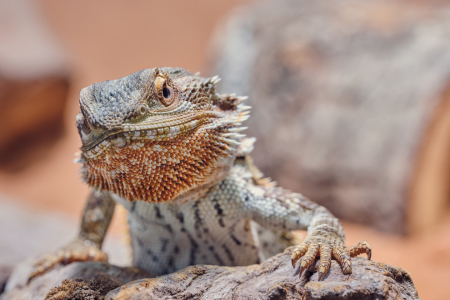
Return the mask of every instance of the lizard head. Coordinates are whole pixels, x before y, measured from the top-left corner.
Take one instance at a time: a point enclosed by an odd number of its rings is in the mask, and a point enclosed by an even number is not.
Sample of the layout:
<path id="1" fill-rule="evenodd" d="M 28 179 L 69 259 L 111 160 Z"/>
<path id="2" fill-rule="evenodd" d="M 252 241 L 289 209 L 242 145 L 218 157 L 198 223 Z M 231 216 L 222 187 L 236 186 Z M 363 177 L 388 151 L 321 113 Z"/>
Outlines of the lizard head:
<path id="1" fill-rule="evenodd" d="M 79 160 L 83 165 L 82 176 L 89 186 L 101 190 L 108 190 L 131 201 L 138 200 L 153 202 L 170 201 L 180 196 L 203 192 L 212 185 L 225 177 L 233 163 L 241 136 L 238 132 L 244 128 L 238 126 L 248 118 L 248 106 L 239 103 L 246 98 L 215 94 L 215 87 L 219 77 L 203 78 L 179 68 L 156 68 L 141 71 L 120 79 L 94 84 L 83 89 L 80 94 L 80 112 L 77 116 L 77 126 L 82 142 Z"/>

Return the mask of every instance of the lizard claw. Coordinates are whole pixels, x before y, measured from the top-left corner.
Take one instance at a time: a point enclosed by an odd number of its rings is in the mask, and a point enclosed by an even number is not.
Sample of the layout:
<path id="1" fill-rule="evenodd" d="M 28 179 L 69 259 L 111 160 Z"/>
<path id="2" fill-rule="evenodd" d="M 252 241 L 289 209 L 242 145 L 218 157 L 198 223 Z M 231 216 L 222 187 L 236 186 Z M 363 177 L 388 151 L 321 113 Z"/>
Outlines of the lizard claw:
<path id="1" fill-rule="evenodd" d="M 291 260 L 293 268 L 295 268 L 296 262 L 307 252 L 308 248 L 308 246 L 303 243 L 302 244 L 296 247 L 292 253 L 291 258 Z"/>
<path id="2" fill-rule="evenodd" d="M 303 273 L 306 269 L 305 267 L 300 266 L 299 271 L 299 277 L 301 277 Z"/>
<path id="3" fill-rule="evenodd" d="M 323 279 L 330 269 L 332 259 L 336 260 L 341 266 L 343 274 L 350 274 L 352 271 L 352 265 L 351 258 L 364 253 L 365 253 L 370 261 L 372 249 L 366 241 L 361 242 L 356 245 L 349 248 L 345 248 L 342 239 L 319 236 L 309 236 L 305 241 L 294 249 L 291 256 L 291 261 L 294 268 L 298 260 L 300 260 L 299 276 L 301 277 L 304 272 L 314 261 L 316 257 L 320 257 L 318 268 L 319 281 L 323 280 Z"/>
<path id="4" fill-rule="evenodd" d="M 299 276 L 301 277 L 303 272 L 312 264 L 316 257 L 319 250 L 319 245 L 317 244 L 309 244 L 302 243 L 302 244 L 295 248 L 291 256 L 293 266 L 295 266 L 295 264 L 301 257 L 300 270 Z"/>
<path id="5" fill-rule="evenodd" d="M 323 268 L 324 271 L 320 271 L 319 269 L 318 275 L 319 277 L 318 276 L 318 281 L 321 281 L 325 275 L 326 273 L 325 274 L 325 269 Z"/>

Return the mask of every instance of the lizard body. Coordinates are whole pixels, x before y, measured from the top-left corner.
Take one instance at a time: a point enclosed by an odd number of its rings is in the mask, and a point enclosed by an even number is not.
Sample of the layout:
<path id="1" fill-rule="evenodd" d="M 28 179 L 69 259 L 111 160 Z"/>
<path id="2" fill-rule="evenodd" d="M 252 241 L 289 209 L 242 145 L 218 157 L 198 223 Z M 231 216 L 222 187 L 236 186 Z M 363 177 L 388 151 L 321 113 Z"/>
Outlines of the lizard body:
<path id="1" fill-rule="evenodd" d="M 30 277 L 39 275 L 58 263 L 76 260 L 94 259 L 106 260 L 100 249 L 116 203 L 123 205 L 128 211 L 134 265 L 158 275 L 169 273 L 194 264 L 212 264 L 233 266 L 255 264 L 283 250 L 291 242 L 284 237 L 287 231 L 307 229 L 309 235 L 292 253 L 293 267 L 300 258 L 300 274 L 320 257 L 318 270 L 321 278 L 328 272 L 332 258 L 339 262 L 344 273 L 351 273 L 351 257 L 363 253 L 371 256 L 371 248 L 365 241 L 346 249 L 344 231 L 338 220 L 326 209 L 312 202 L 303 196 L 280 188 L 262 176 L 249 157 L 253 141 L 242 134 L 241 123 L 247 119 L 249 107 L 242 104 L 243 97 L 216 94 L 215 89 L 218 78 L 203 78 L 179 68 L 156 68 L 141 71 L 121 79 L 94 84 L 82 90 L 80 96 L 80 113 L 77 117 L 77 125 L 83 145 L 78 160 L 82 165 L 82 177 L 93 190 L 84 213 L 80 234 L 75 243 L 36 263 Z"/>

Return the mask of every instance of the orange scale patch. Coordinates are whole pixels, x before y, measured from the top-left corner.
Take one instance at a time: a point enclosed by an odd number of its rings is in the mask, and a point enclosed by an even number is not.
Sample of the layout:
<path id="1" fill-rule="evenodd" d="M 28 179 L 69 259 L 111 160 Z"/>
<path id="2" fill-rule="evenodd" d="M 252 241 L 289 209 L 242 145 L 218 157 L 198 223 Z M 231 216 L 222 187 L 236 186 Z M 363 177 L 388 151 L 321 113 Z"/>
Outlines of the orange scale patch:
<path id="1" fill-rule="evenodd" d="M 128 145 L 123 148 L 116 148 L 112 146 L 99 156 L 91 159 L 85 158 L 85 179 L 89 185 L 99 189 L 111 191 L 131 201 L 136 200 L 142 200 L 152 202 L 162 202 L 171 200 L 184 192 L 207 183 L 221 180 L 230 165 L 224 159 L 213 163 L 213 159 L 221 156 L 228 157 L 230 153 L 226 152 L 224 147 L 220 147 L 216 145 L 220 138 L 219 133 L 212 130 L 203 133 L 198 131 L 175 138 L 169 141 L 157 142 L 148 141 L 140 148 Z"/>

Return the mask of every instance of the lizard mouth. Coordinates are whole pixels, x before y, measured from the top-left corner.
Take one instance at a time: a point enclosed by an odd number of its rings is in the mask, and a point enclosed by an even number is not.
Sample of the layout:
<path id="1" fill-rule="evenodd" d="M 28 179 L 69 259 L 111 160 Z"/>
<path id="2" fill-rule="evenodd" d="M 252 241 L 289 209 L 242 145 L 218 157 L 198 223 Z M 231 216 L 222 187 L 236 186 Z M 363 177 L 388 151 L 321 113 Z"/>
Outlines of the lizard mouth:
<path id="1" fill-rule="evenodd" d="M 188 132 L 204 124 L 211 123 L 213 119 L 221 117 L 223 115 L 218 112 L 205 112 L 207 113 L 198 114 L 185 118 L 177 120 L 172 120 L 153 122 L 150 124 L 125 124 L 120 127 L 118 127 L 106 130 L 99 130 L 91 129 L 86 131 L 85 119 L 81 116 L 77 118 L 77 126 L 78 126 L 82 142 L 82 147 L 79 149 L 84 152 L 91 152 L 95 153 L 100 151 L 101 145 L 104 141 L 109 140 L 117 147 L 122 147 L 126 145 L 127 141 L 132 140 L 154 140 L 169 139 L 186 132 Z"/>

